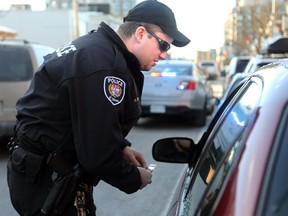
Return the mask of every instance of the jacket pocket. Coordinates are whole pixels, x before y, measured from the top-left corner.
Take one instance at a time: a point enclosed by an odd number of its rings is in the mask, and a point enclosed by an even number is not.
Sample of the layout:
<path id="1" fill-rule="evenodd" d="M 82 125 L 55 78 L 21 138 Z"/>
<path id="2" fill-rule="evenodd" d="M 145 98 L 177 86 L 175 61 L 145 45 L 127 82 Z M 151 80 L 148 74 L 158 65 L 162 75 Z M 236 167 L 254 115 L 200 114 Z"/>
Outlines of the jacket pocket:
<path id="1" fill-rule="evenodd" d="M 43 166 L 46 158 L 44 155 L 40 155 L 32 153 L 20 147 L 18 147 L 18 148 L 14 150 L 11 157 L 12 169 L 16 172 L 20 174 L 25 176 L 25 180 L 31 183 L 36 184 L 41 180 L 41 175 L 42 171 L 44 168 Z"/>

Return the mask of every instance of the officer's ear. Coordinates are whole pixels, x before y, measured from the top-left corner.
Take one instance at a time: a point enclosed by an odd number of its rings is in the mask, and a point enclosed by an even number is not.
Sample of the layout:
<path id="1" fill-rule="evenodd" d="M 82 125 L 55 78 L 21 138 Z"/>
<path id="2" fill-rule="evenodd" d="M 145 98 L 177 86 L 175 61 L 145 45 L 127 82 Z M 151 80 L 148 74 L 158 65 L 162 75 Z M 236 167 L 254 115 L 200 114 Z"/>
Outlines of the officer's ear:
<path id="1" fill-rule="evenodd" d="M 139 26 L 135 31 L 135 37 L 138 42 L 139 42 L 143 39 L 147 32 L 144 26 Z"/>

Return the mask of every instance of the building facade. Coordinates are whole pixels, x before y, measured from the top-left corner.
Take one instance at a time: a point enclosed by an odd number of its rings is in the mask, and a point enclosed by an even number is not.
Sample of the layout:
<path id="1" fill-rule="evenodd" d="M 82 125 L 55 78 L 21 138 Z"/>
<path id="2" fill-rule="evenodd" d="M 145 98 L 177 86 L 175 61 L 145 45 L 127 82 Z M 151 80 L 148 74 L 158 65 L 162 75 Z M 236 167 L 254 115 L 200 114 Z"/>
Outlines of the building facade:
<path id="1" fill-rule="evenodd" d="M 31 6 L 23 1 L 23 5 L 19 4 L 15 5 L 11 5 L 10 10 L 0 16 L 0 21 L 1 25 L 14 29 L 17 33 L 17 39 L 23 39 L 44 44 L 56 48 L 63 46 L 70 41 L 85 34 L 93 29 L 96 29 L 102 20 L 116 31 L 118 26 L 123 22 L 123 18 L 130 8 L 131 8 L 136 4 L 136 0 L 123 0 L 119 1 L 113 0 L 78 0 L 78 2 L 75 0 L 46 0 L 46 9 L 42 11 L 35 11 L 31 10 Z M 77 4 L 77 10 L 75 7 L 75 1 Z"/>
<path id="2" fill-rule="evenodd" d="M 287 37 L 288 29 L 288 20 L 287 16 L 288 12 L 288 2 L 285 0 L 236 0 L 236 6 L 228 17 L 225 26 L 224 36 L 225 38 L 225 43 L 223 47 L 222 53 L 226 54 L 228 58 L 230 58 L 236 55 L 253 55 L 259 53 L 264 42 L 270 38 L 282 35 Z"/>

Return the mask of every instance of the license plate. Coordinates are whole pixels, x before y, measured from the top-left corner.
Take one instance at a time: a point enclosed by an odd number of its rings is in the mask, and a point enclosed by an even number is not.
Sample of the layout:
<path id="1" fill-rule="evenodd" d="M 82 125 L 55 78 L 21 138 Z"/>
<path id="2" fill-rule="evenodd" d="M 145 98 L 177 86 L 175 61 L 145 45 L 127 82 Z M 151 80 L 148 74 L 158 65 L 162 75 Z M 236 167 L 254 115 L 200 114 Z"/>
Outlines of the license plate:
<path id="1" fill-rule="evenodd" d="M 165 106 L 161 105 L 151 105 L 150 108 L 150 112 L 153 113 L 165 113 L 166 111 L 166 110 Z"/>

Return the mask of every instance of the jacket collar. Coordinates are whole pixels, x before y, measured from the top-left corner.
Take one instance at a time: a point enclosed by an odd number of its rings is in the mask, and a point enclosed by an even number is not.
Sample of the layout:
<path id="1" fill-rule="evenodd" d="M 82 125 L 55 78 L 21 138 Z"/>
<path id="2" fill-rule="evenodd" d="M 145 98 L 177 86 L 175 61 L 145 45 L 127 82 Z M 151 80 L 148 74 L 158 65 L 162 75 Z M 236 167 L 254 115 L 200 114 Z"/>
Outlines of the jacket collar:
<path id="1" fill-rule="evenodd" d="M 132 71 L 132 76 L 137 80 L 140 82 L 137 82 L 138 91 L 140 94 L 141 97 L 143 87 L 144 77 L 140 69 L 140 64 L 138 60 L 134 54 L 129 51 L 124 43 L 117 33 L 109 26 L 103 22 L 101 22 L 98 31 L 101 31 L 114 43 L 122 50 L 123 54 L 126 59 L 128 66 L 129 64 L 130 69 L 134 71 L 134 74 Z"/>
<path id="2" fill-rule="evenodd" d="M 117 33 L 109 26 L 105 23 L 103 22 L 101 22 L 98 30 L 101 30 L 101 28 L 106 36 L 107 36 L 121 49 L 124 55 L 127 60 L 128 64 L 131 64 L 132 67 L 137 69 L 140 70 L 140 65 L 138 60 L 134 54 L 129 51 L 124 43 Z"/>

